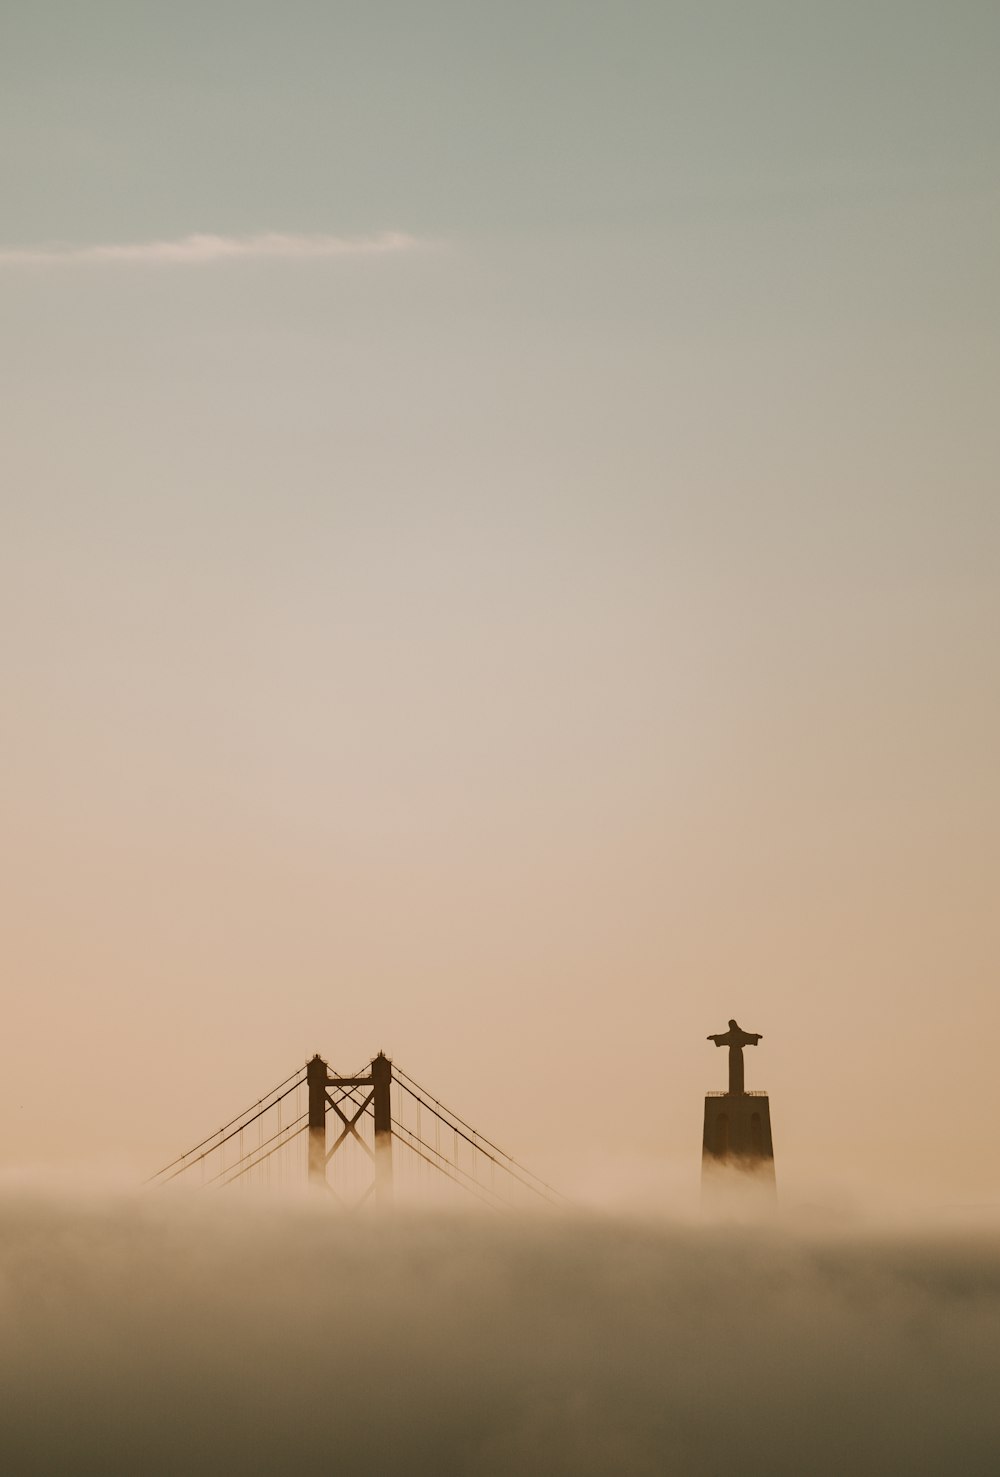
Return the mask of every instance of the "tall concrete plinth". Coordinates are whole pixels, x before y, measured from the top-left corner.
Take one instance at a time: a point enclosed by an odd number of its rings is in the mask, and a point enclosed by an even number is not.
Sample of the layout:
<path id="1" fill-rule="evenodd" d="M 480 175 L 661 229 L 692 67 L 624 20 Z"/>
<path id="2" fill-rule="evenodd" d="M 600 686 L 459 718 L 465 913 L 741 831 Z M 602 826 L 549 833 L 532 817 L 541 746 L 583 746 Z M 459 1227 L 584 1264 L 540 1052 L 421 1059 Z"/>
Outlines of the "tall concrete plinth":
<path id="1" fill-rule="evenodd" d="M 725 1191 L 730 1188 L 738 1192 L 744 1187 L 754 1186 L 773 1196 L 775 1189 L 774 1157 L 768 1098 L 766 1093 L 753 1092 L 731 1093 L 714 1092 L 706 1094 L 703 1139 L 703 1189 Z"/>

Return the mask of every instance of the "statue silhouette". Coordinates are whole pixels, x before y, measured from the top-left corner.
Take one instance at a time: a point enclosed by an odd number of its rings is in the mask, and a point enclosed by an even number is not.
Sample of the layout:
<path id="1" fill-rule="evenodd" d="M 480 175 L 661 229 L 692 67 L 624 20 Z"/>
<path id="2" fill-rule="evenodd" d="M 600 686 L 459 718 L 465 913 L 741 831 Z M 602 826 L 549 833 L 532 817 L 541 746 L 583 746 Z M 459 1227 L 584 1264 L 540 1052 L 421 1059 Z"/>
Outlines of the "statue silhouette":
<path id="1" fill-rule="evenodd" d="M 761 1033 L 748 1033 L 742 1030 L 734 1019 L 729 1019 L 729 1032 L 707 1036 L 707 1039 L 714 1042 L 716 1047 L 729 1046 L 729 1093 L 741 1095 L 745 1093 L 743 1051 L 744 1046 L 755 1045 L 762 1039 Z"/>

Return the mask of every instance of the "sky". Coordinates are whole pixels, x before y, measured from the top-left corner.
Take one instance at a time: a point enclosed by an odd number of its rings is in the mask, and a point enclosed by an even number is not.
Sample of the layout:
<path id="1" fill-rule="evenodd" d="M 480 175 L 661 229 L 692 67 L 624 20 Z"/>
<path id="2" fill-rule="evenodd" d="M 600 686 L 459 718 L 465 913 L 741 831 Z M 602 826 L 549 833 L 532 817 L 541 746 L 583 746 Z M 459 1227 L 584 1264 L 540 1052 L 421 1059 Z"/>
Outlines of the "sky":
<path id="1" fill-rule="evenodd" d="M 998 423 L 999 13 L 992 3 L 511 4 L 6 2 L 0 22 L 0 469 L 2 652 L 0 1166 L 151 1172 L 319 1052 L 347 1071 L 383 1049 L 482 1131 L 557 1183 L 627 1200 L 634 1181 L 697 1186 L 703 1092 L 725 1086 L 725 1059 L 704 1039 L 733 1017 L 764 1040 L 747 1057 L 748 1087 L 769 1089 L 779 1186 L 788 1196 L 883 1189 L 926 1205 L 1000 1203 L 995 1155 L 1000 747 Z"/>

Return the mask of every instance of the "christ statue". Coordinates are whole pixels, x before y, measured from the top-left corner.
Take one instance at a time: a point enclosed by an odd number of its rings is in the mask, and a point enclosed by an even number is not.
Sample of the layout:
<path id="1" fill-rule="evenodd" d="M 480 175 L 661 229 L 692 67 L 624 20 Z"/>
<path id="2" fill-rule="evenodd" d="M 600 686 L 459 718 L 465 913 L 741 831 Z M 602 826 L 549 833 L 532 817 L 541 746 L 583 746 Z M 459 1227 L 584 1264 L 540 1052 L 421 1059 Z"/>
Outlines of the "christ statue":
<path id="1" fill-rule="evenodd" d="M 729 1093 L 741 1095 L 745 1093 L 743 1051 L 744 1046 L 755 1045 L 762 1039 L 761 1033 L 747 1033 L 740 1028 L 735 1020 L 730 1019 L 728 1033 L 709 1035 L 707 1039 L 713 1041 L 717 1047 L 725 1045 L 729 1047 Z"/>

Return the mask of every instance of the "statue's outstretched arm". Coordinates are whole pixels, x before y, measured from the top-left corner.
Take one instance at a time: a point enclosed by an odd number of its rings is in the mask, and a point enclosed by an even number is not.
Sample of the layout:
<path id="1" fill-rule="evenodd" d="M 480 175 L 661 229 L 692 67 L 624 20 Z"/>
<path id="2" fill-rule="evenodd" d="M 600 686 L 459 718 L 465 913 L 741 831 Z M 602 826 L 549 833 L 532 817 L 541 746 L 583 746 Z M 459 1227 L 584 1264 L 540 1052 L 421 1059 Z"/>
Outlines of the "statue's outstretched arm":
<path id="1" fill-rule="evenodd" d="M 714 1042 L 717 1047 L 721 1046 L 723 1043 L 723 1039 L 718 1035 L 709 1035 L 706 1039 Z"/>

